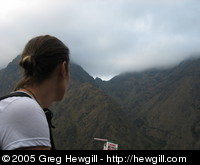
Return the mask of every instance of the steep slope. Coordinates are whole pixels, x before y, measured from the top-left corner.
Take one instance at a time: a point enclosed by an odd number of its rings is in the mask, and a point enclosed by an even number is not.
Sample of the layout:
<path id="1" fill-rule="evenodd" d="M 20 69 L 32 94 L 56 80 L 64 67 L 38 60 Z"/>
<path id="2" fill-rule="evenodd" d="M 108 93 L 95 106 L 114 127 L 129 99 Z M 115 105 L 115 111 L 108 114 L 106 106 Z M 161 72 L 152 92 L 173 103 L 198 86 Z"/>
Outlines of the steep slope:
<path id="1" fill-rule="evenodd" d="M 71 72 L 71 80 L 69 88 L 62 102 L 56 103 L 51 107 L 54 113 L 54 120 L 53 122 L 56 127 L 54 134 L 58 149 L 102 149 L 102 143 L 93 140 L 94 137 L 106 138 L 119 144 L 120 149 L 199 149 L 200 147 L 200 65 L 200 59 L 191 59 L 183 62 L 179 65 L 173 68 L 164 70 L 150 70 L 138 73 L 130 73 L 119 75 L 107 82 L 99 79 L 94 80 L 90 75 L 79 66 L 75 64 L 71 64 L 70 68 Z M 19 57 L 11 62 L 6 68 L 0 71 L 0 96 L 11 91 L 14 85 L 21 75 L 17 65 Z"/>
<path id="2" fill-rule="evenodd" d="M 121 111 L 119 105 L 112 100 L 108 95 L 97 87 L 93 78 L 79 66 L 75 64 L 70 64 L 70 68 L 71 76 L 70 85 L 65 97 L 60 103 L 56 103 L 51 107 L 54 113 L 54 120 L 53 122 L 56 127 L 54 131 L 55 141 L 58 149 L 102 149 L 103 143 L 94 141 L 94 137 L 106 138 L 114 142 L 119 143 L 119 149 L 130 149 L 131 147 L 130 143 L 132 134 L 128 126 L 129 124 L 125 116 Z M 19 56 L 7 65 L 6 69 L 0 70 L 0 95 L 3 95 L 13 90 L 14 84 L 20 79 L 21 75 L 20 71 L 18 67 L 18 63 L 20 56 Z"/>
<path id="3" fill-rule="evenodd" d="M 138 73 L 131 73 L 118 76 L 108 82 L 98 81 L 99 86 L 121 105 L 124 110 L 130 117 L 132 121 L 133 132 L 138 132 L 134 138 L 134 146 L 137 145 L 136 149 L 200 149 L 200 143 L 199 139 L 200 135 L 200 86 L 199 88 L 200 80 L 200 59 L 195 59 L 193 60 L 189 60 L 182 63 L 178 66 L 167 70 L 154 70 Z"/>
<path id="4" fill-rule="evenodd" d="M 20 57 L 21 56 L 17 56 L 13 61 L 9 63 L 7 67 L 1 70 L 0 71 L 0 96 L 3 95 L 4 95 L 13 90 L 16 83 L 20 78 L 21 76 L 20 68 L 19 70 L 18 64 Z"/>
<path id="5" fill-rule="evenodd" d="M 59 141 L 57 141 L 57 146 L 61 149 L 102 149 L 102 142 L 95 142 L 92 138 L 97 137 L 106 138 L 115 142 L 119 143 L 120 149 L 131 149 L 131 146 L 127 145 L 131 143 L 131 134 L 129 126 L 125 116 L 121 111 L 118 105 L 115 103 L 102 91 L 88 83 L 84 83 L 71 87 L 68 91 L 65 98 L 61 103 L 57 104 L 54 110 L 56 112 L 55 117 L 55 124 L 57 128 L 55 131 L 56 139 L 62 139 Z"/>
<path id="6" fill-rule="evenodd" d="M 181 64 L 177 67 L 172 70 L 165 78 L 161 84 L 160 83 L 156 86 L 159 90 L 155 94 L 148 98 L 142 106 L 140 106 L 140 111 L 136 109 L 135 115 L 137 118 L 134 122 L 134 124 L 137 124 L 138 119 L 143 120 L 143 124 L 141 124 L 136 130 L 140 131 L 141 135 L 148 141 L 148 148 L 175 149 L 200 149 L 200 143 L 199 138 L 200 133 L 199 129 L 200 125 L 200 90 L 199 86 L 200 82 L 200 60 L 196 60 L 194 61 L 188 61 Z M 140 137 L 137 139 L 141 139 Z"/>

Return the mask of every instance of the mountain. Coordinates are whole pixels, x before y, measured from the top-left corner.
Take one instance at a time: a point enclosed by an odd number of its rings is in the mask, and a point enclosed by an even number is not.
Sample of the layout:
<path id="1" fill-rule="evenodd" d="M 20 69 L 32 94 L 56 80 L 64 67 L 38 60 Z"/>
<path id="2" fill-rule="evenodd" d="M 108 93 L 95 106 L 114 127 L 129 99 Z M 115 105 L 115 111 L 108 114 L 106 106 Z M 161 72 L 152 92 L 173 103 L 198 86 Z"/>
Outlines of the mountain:
<path id="1" fill-rule="evenodd" d="M 102 90 L 97 86 L 94 79 L 82 68 L 78 65 L 71 63 L 70 68 L 71 75 L 69 88 L 68 89 L 63 100 L 58 103 L 54 103 L 51 108 L 54 114 L 54 118 L 53 123 L 55 125 L 54 136 L 57 149 L 95 149 L 95 150 L 103 148 L 103 142 L 94 141 L 95 137 L 105 138 L 119 144 L 119 149 L 131 149 L 130 143 L 132 134 L 128 125 L 129 125 L 126 119 L 126 115 L 122 112 L 118 104 L 114 101 Z M 0 70 L 0 95 L 3 95 L 12 91 L 16 82 L 20 79 L 22 75 L 19 69 L 18 64 L 20 57 L 21 56 L 17 56 L 4 70 Z M 123 134 L 126 132 L 126 135 Z"/>
<path id="2" fill-rule="evenodd" d="M 175 149 L 200 149 L 200 59 L 189 59 L 172 68 L 166 69 L 153 69 L 141 72 L 133 72 L 121 74 L 108 81 L 103 81 L 99 78 L 94 80 L 81 66 L 74 64 L 70 65 L 71 78 L 69 88 L 66 92 L 65 96 L 61 102 L 53 104 L 51 108 L 54 113 L 54 118 L 53 123 L 56 127 L 54 134 L 56 144 L 58 149 L 102 149 L 103 143 L 93 140 L 94 137 L 105 138 L 119 144 L 119 149 Z M 19 55 L 4 69 L 0 70 L 0 96 L 12 91 L 15 83 L 20 79 L 21 74 L 17 64 L 19 60 Z"/>
<path id="3" fill-rule="evenodd" d="M 67 92 L 65 97 L 62 102 L 56 105 L 54 109 L 56 113 L 54 117 L 55 117 L 55 126 L 56 124 L 55 135 L 56 139 L 61 139 L 57 142 L 57 146 L 61 149 L 102 149 L 102 143 L 98 142 L 94 142 L 93 137 L 100 137 L 107 138 L 116 142 L 120 142 L 120 149 L 130 149 L 127 143 L 131 142 L 131 134 L 129 126 L 125 116 L 122 112 L 118 105 L 112 100 L 101 90 L 97 88 L 89 83 L 83 83 L 70 88 Z"/>
<path id="4" fill-rule="evenodd" d="M 60 139 L 56 141 L 56 145 L 60 149 L 95 149 L 102 149 L 103 143 L 101 142 L 94 141 L 94 137 L 106 138 L 112 141 L 116 142 L 120 142 L 120 149 L 132 149 L 129 145 L 132 139 L 131 138 L 132 134 L 129 127 L 129 124 L 126 119 L 127 118 L 120 108 L 120 106 L 107 95 L 103 90 L 99 89 L 92 77 L 79 66 L 75 64 L 71 64 L 70 68 L 71 72 L 71 80 L 69 88 L 66 93 L 64 98 L 61 102 L 57 103 L 52 107 L 55 112 L 54 118 L 54 122 L 56 126 L 55 133 L 55 139 Z M 124 136 L 125 131 L 127 136 Z"/>
<path id="5" fill-rule="evenodd" d="M 154 69 L 138 73 L 129 73 L 117 76 L 107 82 L 98 80 L 96 82 L 103 90 L 117 102 L 120 104 L 125 113 L 129 115 L 131 119 L 132 132 L 137 132 L 137 134 L 134 138 L 134 146 L 138 146 L 134 149 L 200 149 L 200 85 L 200 59 L 191 59 L 183 62 L 174 68 L 163 70 L 158 70 Z"/>
<path id="6" fill-rule="evenodd" d="M 18 61 L 19 63 L 20 56 L 17 56 L 13 61 L 9 63 L 7 67 L 1 70 L 0 71 L 0 95 L 4 95 L 13 90 L 17 81 L 19 80 L 22 75 L 18 66 Z"/>

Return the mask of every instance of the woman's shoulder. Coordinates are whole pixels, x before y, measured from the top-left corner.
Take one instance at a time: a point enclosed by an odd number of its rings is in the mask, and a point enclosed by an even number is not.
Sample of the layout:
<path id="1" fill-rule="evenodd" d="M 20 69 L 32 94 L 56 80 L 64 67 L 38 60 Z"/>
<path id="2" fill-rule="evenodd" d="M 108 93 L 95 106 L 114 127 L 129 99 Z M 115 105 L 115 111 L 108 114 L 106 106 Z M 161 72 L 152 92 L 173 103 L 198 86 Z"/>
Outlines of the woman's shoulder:
<path id="1" fill-rule="evenodd" d="M 33 146 L 50 146 L 49 139 L 49 129 L 45 114 L 43 110 L 39 105 L 33 98 L 25 97 L 11 97 L 4 100 L 0 102 L 2 106 L 7 104 L 7 108 L 6 106 L 1 112 L 1 105 L 0 108 L 0 134 L 2 134 L 5 136 L 0 137 L 0 146 L 2 145 L 4 149 L 13 149 L 26 147 Z"/>
<path id="2" fill-rule="evenodd" d="M 42 115 L 44 115 L 43 109 L 40 106 L 36 101 L 35 99 L 27 97 L 12 97 L 5 99 L 3 104 L 4 108 L 4 111 L 11 112 L 12 110 L 12 113 L 27 113 L 34 114 L 38 113 Z"/>

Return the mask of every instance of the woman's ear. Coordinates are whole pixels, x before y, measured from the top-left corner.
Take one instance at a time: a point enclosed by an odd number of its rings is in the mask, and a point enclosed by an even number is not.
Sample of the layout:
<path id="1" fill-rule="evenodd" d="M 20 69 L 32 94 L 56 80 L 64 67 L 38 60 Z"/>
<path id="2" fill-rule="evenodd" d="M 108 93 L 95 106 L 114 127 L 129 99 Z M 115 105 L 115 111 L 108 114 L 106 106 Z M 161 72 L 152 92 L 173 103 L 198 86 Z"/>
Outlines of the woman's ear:
<path id="1" fill-rule="evenodd" d="M 69 66 L 66 65 L 68 65 L 66 61 L 64 61 L 61 63 L 60 70 L 61 75 L 64 79 L 67 75 L 68 76 L 67 70 L 65 69 Z"/>

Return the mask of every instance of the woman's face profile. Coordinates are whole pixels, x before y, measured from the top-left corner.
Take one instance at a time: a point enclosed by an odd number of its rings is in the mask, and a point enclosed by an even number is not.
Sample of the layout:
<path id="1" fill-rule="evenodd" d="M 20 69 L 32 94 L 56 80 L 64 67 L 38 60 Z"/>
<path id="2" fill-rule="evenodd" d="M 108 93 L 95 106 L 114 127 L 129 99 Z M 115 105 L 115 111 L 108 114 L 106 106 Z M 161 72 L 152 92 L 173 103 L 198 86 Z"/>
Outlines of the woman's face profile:
<path id="1" fill-rule="evenodd" d="M 56 101 L 58 101 L 62 100 L 67 89 L 69 85 L 70 73 L 70 71 L 69 67 L 70 68 L 69 64 L 65 63 L 67 62 L 62 62 L 64 63 L 61 63 L 60 68 L 61 77 L 58 83 L 58 85 L 57 96 Z M 67 70 L 66 67 L 68 67 L 68 68 Z M 67 65 L 69 66 L 66 66 Z"/>

